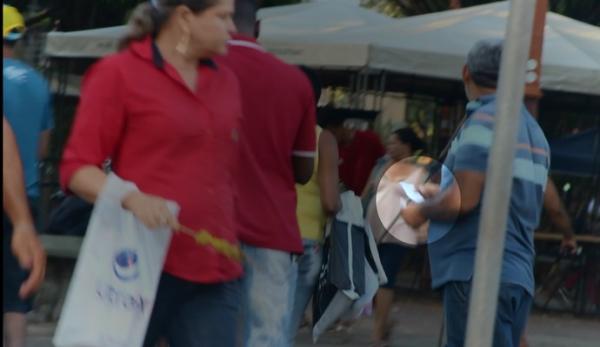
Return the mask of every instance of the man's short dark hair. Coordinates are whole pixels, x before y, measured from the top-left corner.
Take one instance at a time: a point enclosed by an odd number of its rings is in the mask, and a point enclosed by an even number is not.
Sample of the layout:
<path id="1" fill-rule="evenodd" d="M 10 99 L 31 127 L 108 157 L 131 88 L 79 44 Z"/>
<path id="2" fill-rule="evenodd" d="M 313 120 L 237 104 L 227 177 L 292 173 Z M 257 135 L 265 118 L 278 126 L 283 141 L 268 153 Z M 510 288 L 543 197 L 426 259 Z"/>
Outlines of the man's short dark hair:
<path id="1" fill-rule="evenodd" d="M 503 40 L 499 39 L 485 39 L 477 42 L 468 53 L 466 65 L 474 82 L 481 87 L 495 88 L 497 85 L 499 74 L 503 45 Z"/>

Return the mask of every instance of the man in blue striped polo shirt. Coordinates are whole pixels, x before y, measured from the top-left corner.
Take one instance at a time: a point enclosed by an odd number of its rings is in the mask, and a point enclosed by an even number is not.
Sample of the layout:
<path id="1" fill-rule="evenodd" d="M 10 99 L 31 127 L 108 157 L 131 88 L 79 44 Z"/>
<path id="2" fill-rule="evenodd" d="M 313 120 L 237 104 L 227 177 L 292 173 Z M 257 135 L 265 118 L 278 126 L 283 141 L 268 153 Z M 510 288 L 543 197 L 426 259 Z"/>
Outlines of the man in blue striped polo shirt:
<path id="1" fill-rule="evenodd" d="M 408 224 L 419 225 L 427 219 L 431 220 L 429 235 L 429 251 L 433 288 L 442 290 L 449 347 L 460 347 L 464 345 L 469 300 L 481 210 L 482 197 L 497 108 L 496 90 L 502 51 L 502 40 L 487 40 L 476 43 L 469 53 L 462 73 L 467 95 L 470 101 L 467 107 L 467 118 L 451 144 L 442 173 L 441 193 L 434 195 L 423 204 L 408 206 L 401 215 Z M 494 336 L 494 347 L 517 347 L 529 313 L 534 293 L 533 265 L 534 261 L 534 231 L 539 222 L 549 166 L 549 147 L 541 128 L 522 104 L 520 111 L 517 149 L 514 156 L 513 169 L 513 182 L 507 226 L 507 232 L 501 276 L 501 284 Z"/>

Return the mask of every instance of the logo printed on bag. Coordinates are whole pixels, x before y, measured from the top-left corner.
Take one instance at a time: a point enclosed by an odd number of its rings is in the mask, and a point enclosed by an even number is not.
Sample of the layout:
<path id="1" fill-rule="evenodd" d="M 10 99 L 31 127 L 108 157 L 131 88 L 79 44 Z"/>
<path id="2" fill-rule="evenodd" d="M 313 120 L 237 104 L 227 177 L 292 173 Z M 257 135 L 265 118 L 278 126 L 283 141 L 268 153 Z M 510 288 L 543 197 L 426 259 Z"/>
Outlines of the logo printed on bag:
<path id="1" fill-rule="evenodd" d="M 112 306 L 119 307 L 125 310 L 130 311 L 136 312 L 142 314 L 144 313 L 145 306 L 145 302 L 144 298 L 140 295 L 133 295 L 118 289 L 113 286 L 109 284 L 99 284 L 96 290 L 98 297 L 104 302 Z"/>
<path id="2" fill-rule="evenodd" d="M 138 255 L 134 250 L 130 249 L 123 249 L 117 253 L 113 262 L 113 269 L 115 274 L 120 280 L 125 281 L 130 281 L 135 279 L 139 277 L 138 259 Z"/>

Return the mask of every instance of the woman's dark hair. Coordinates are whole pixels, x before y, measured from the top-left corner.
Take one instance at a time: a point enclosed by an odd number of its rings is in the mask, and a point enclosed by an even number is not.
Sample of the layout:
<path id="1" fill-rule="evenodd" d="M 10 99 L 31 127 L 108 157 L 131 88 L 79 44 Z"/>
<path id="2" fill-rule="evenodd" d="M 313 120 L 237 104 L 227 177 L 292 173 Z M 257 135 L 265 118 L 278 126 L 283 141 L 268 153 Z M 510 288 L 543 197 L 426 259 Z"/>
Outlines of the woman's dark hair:
<path id="1" fill-rule="evenodd" d="M 321 127 L 325 129 L 329 129 L 341 127 L 343 126 L 346 119 L 346 115 L 344 114 L 344 110 L 338 109 L 334 107 L 330 106 L 326 106 L 317 108 L 317 124 Z"/>
<path id="2" fill-rule="evenodd" d="M 162 27 L 166 22 L 176 7 L 182 5 L 187 7 L 192 11 L 196 13 L 201 12 L 215 5 L 219 0 L 152 0 L 139 4 L 133 11 L 128 22 L 128 32 L 121 40 L 119 44 L 119 49 L 125 49 L 131 42 L 141 40 L 149 35 L 156 36 Z"/>
<path id="3" fill-rule="evenodd" d="M 392 133 L 397 136 L 400 141 L 407 144 L 411 147 L 411 153 L 413 154 L 419 151 L 426 151 L 426 143 L 421 139 L 418 136 L 411 128 L 406 127 L 397 130 Z"/>

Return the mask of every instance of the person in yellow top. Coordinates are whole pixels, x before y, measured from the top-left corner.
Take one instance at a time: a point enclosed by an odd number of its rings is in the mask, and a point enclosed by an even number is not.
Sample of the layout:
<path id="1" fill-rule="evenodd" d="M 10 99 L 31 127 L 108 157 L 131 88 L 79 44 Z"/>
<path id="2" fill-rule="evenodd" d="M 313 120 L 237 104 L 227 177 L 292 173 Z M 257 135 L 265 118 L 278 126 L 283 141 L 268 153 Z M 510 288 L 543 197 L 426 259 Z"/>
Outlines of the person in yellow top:
<path id="1" fill-rule="evenodd" d="M 298 260 L 298 273 L 293 310 L 289 327 L 288 342 L 290 346 L 294 345 L 295 337 L 303 319 L 304 313 L 312 295 L 322 263 L 322 244 L 324 240 L 324 230 L 327 218 L 334 215 L 340 208 L 338 167 L 339 163 L 338 144 L 344 143 L 351 139 L 350 130 L 343 127 L 343 119 L 328 119 L 323 123 L 324 129 L 317 126 L 317 144 L 318 154 L 315 162 L 313 174 L 308 183 L 302 186 L 297 185 L 297 217 L 304 245 L 304 253 Z M 301 68 L 305 73 L 312 83 L 316 98 L 321 94 L 320 82 L 314 72 L 305 68 Z"/>

